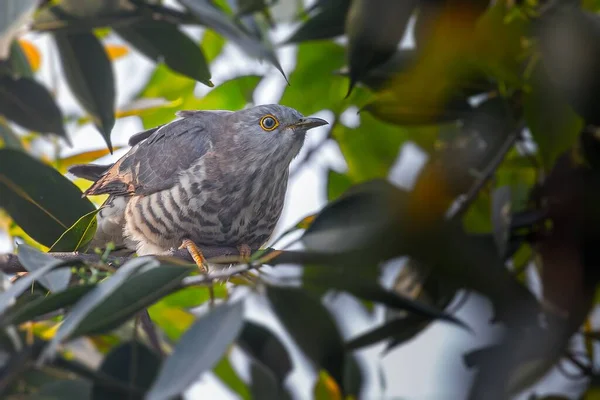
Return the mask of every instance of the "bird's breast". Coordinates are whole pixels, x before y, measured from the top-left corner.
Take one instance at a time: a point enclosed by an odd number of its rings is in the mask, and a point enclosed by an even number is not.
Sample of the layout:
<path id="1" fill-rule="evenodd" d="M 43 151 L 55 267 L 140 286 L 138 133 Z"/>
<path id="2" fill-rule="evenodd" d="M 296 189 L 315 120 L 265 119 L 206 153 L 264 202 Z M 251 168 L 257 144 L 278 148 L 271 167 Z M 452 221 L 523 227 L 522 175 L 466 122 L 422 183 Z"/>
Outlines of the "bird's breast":
<path id="1" fill-rule="evenodd" d="M 135 233 L 138 238 L 143 238 L 154 247 L 166 250 L 173 247 L 178 247 L 183 238 L 188 238 L 200 245 L 233 247 L 247 243 L 252 249 L 263 245 L 272 233 L 282 211 L 287 184 L 288 174 L 287 167 L 280 170 L 265 165 L 239 170 L 229 170 L 211 167 L 200 163 L 181 174 L 176 184 L 172 188 L 146 196 L 140 197 L 131 202 L 128 210 L 130 225 L 129 231 Z"/>

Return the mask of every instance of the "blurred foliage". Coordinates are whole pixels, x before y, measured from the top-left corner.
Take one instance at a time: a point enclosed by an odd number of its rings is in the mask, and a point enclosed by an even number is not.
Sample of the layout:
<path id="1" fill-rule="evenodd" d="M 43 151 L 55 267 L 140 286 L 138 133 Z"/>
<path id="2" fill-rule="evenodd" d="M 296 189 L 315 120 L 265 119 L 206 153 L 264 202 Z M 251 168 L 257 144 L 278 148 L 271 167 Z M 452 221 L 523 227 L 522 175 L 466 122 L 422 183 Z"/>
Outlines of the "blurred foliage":
<path id="1" fill-rule="evenodd" d="M 241 398 L 292 398 L 293 391 L 317 399 L 373 398 L 369 393 L 387 393 L 384 380 L 368 387 L 357 349 L 384 342 L 387 351 L 405 344 L 438 320 L 469 331 L 469 327 L 454 315 L 463 296 L 474 291 L 488 298 L 493 306 L 493 321 L 508 328 L 494 345 L 465 354 L 465 364 L 477 372 L 468 399 L 505 399 L 533 384 L 554 367 L 569 359 L 588 381 L 585 400 L 598 397 L 597 333 L 600 329 L 589 316 L 598 302 L 597 244 L 600 239 L 600 160 L 599 125 L 600 1 L 541 0 L 316 0 L 310 6 L 299 0 L 178 0 L 176 9 L 158 0 L 77 0 L 41 1 L 31 15 L 27 2 L 7 0 L 0 4 L 0 48 L 8 54 L 0 60 L 0 230 L 19 245 L 16 256 L 0 255 L 0 394 L 1 398 L 164 399 L 181 396 L 201 374 L 209 371 Z M 326 207 L 290 228 L 284 235 L 299 231 L 304 250 L 255 254 L 245 269 L 215 270 L 221 279 L 203 278 L 193 266 L 168 256 L 121 259 L 109 248 L 87 258 L 64 258 L 63 252 L 83 251 L 96 230 L 96 212 L 107 196 L 87 200 L 80 195 L 90 182 L 65 176 L 69 165 L 93 162 L 119 149 L 110 138 L 117 119 L 138 118 L 146 130 L 171 121 L 176 111 L 188 109 L 240 109 L 254 103 L 256 89 L 274 75 L 282 88 L 278 101 L 307 115 L 327 111 L 332 115 L 324 140 L 306 153 L 305 163 L 325 144 L 333 143 L 341 152 L 347 168 L 327 170 Z M 387 320 L 349 339 L 323 300 L 331 292 L 351 295 L 368 309 L 384 308 Z M 128 103 L 117 107 L 115 63 L 140 54 L 154 66 L 146 84 Z M 397 187 L 397 162 L 412 144 L 428 158 L 410 187 Z M 76 130 L 92 123 L 108 146 L 63 156 Z M 249 293 L 262 299 L 291 341 L 266 325 L 243 317 Z M 224 78 L 213 78 L 214 65 L 230 56 L 230 47 L 240 51 L 243 62 L 266 61 L 260 68 L 236 68 Z M 289 376 L 298 361 L 289 356 L 290 345 L 300 351 L 315 375 L 311 387 L 295 387 Z M 302 266 L 302 276 L 291 287 L 269 271 L 289 263 Z M 57 98 L 58 79 L 73 93 L 80 111 L 66 113 Z M 389 259 L 408 258 L 394 282 L 382 282 Z M 574 356 L 570 338 L 582 332 L 586 337 L 585 363 Z M 278 60 L 283 46 L 293 50 L 295 64 L 285 71 Z M 236 348 L 247 362 L 249 374 L 243 377 L 231 354 Z M 239 262 L 218 256 L 210 261 L 215 265 Z M 48 52 L 37 46 L 41 37 L 53 43 Z M 202 28 L 200 38 L 186 30 L 190 26 Z"/>

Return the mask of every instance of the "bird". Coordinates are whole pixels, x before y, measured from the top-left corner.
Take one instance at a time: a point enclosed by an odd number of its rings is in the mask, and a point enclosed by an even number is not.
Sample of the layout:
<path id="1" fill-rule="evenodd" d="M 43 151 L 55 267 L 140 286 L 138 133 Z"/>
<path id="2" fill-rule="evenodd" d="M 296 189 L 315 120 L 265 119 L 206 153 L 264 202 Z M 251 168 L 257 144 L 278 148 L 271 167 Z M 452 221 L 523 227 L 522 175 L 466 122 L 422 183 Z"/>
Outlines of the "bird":
<path id="1" fill-rule="evenodd" d="M 97 214 L 97 230 L 87 249 L 104 248 L 111 241 L 116 247 L 135 252 L 138 256 L 167 254 L 176 249 L 187 249 L 197 265 L 205 272 L 208 268 L 202 252 L 212 248 L 236 249 L 242 257 L 247 258 L 266 243 L 272 234 L 282 213 L 289 176 L 289 165 L 303 147 L 307 131 L 329 123 L 325 120 L 314 117 L 306 117 L 293 108 L 277 104 L 264 104 L 235 111 L 223 110 L 185 110 L 177 112 L 173 121 L 135 134 L 129 140 L 130 150 L 111 165 L 81 164 L 71 166 L 68 171 L 73 175 L 94 182 L 81 196 L 109 195 Z"/>

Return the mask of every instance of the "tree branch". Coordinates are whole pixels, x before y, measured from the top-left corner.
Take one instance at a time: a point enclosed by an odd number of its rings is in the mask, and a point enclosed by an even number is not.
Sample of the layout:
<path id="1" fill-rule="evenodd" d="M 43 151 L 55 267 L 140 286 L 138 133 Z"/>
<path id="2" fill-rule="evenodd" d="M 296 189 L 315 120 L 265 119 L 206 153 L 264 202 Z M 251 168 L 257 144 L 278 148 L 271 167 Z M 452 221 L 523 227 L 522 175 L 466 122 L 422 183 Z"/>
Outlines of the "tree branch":
<path id="1" fill-rule="evenodd" d="M 220 264 L 225 263 L 234 263 L 239 262 L 239 253 L 236 248 L 224 247 L 209 247 L 207 248 L 202 248 L 202 252 L 209 262 Z M 95 254 L 82 253 L 74 252 L 51 252 L 47 254 L 64 261 L 79 260 L 85 263 L 98 263 L 102 262 L 102 256 Z M 0 271 L 9 274 L 13 274 L 27 271 L 20 262 L 16 254 L 0 254 Z M 186 249 L 178 249 L 159 256 L 174 257 L 192 263 L 194 262 Z M 108 265 L 120 266 L 134 256 L 109 256 L 107 259 Z"/>

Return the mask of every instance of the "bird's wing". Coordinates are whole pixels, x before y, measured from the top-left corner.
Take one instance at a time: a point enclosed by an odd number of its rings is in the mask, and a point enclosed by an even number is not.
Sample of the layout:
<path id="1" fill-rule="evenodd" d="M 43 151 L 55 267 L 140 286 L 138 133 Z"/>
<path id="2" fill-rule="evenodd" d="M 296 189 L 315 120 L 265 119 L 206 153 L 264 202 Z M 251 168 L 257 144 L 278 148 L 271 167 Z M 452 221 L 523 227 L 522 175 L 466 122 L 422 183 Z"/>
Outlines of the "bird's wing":
<path id="1" fill-rule="evenodd" d="M 109 194 L 114 195 L 146 195 L 170 188 L 176 184 L 179 172 L 187 169 L 208 152 L 212 146 L 211 128 L 217 126 L 213 120 L 218 114 L 204 111 L 179 113 L 179 119 L 159 127 L 135 135 L 135 145 L 131 150 L 108 169 L 83 195 L 91 195 Z"/>

